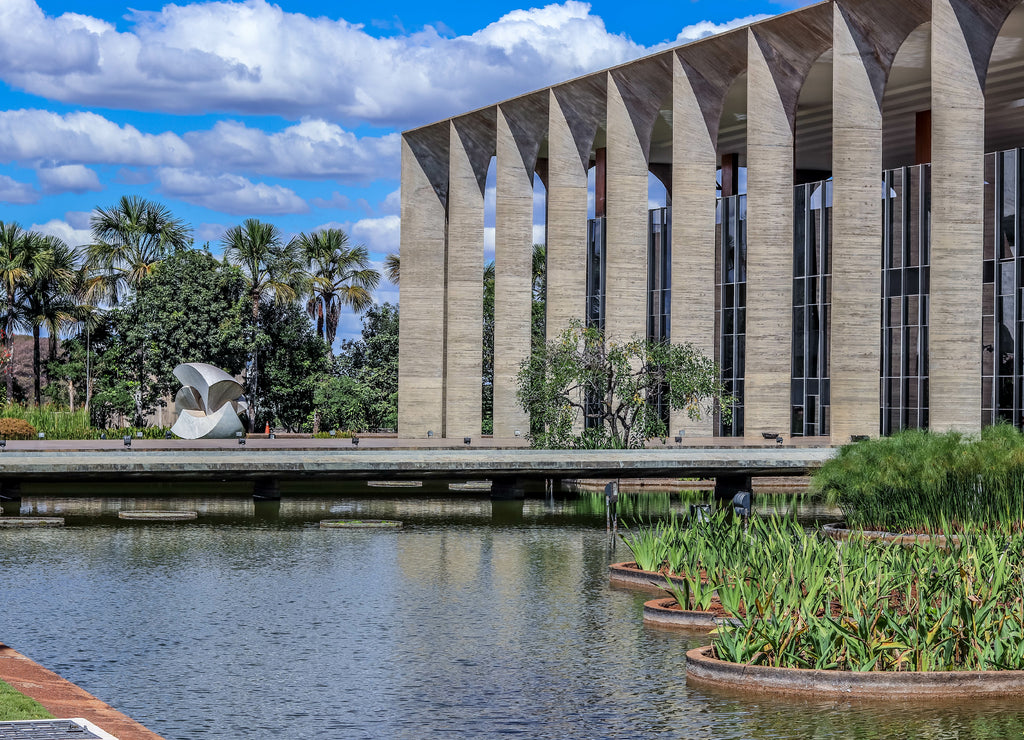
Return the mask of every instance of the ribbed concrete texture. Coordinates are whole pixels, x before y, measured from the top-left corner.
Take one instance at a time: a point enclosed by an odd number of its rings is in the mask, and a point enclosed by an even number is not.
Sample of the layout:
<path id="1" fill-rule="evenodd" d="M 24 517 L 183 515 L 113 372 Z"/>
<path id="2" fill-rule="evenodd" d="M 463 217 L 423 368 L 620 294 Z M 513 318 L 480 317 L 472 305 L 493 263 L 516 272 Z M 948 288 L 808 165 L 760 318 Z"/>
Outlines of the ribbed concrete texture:
<path id="1" fill-rule="evenodd" d="M 647 143 L 641 141 L 622 90 L 629 82 L 610 71 L 608 78 L 607 115 L 607 243 L 605 324 L 608 341 L 626 342 L 634 338 L 646 338 L 648 270 L 648 165 L 646 153 L 650 132 L 646 132 Z"/>
<path id="2" fill-rule="evenodd" d="M 473 124 L 451 121 L 448 225 L 446 337 L 445 358 L 445 437 L 477 436 L 481 433 L 482 417 L 482 361 L 484 188 L 478 173 L 481 162 L 473 160 L 477 154 L 472 142 Z M 487 164 L 483 164 L 485 176 Z"/>
<path id="3" fill-rule="evenodd" d="M 755 305 L 746 315 L 745 412 L 744 432 L 746 437 L 760 437 L 762 432 L 788 429 L 790 416 L 793 208 L 793 134 L 790 119 L 760 41 L 753 30 L 748 30 L 747 184 L 747 287 L 748 305 Z"/>
<path id="4" fill-rule="evenodd" d="M 880 307 L 878 293 L 880 283 L 881 205 L 879 194 L 879 174 L 882 169 L 882 121 L 880 101 L 863 60 L 869 49 L 861 49 L 841 9 L 836 5 L 834 9 L 833 98 L 833 179 L 832 307 L 830 324 L 831 436 L 835 442 L 848 442 L 851 435 L 877 435 L 879 430 Z"/>
<path id="5" fill-rule="evenodd" d="M 531 342 L 533 184 L 533 168 L 536 158 L 539 131 L 531 137 L 518 125 L 522 137 L 529 139 L 520 145 L 509 123 L 509 117 L 516 123 L 527 123 L 514 112 L 499 109 L 497 124 L 496 208 L 495 255 L 494 398 L 493 402 L 494 437 L 513 437 L 516 429 L 525 434 L 529 428 L 529 418 L 516 401 L 516 377 L 521 363 L 529 357 Z"/>
<path id="6" fill-rule="evenodd" d="M 674 343 L 690 342 L 710 358 L 715 358 L 715 288 L 716 210 L 711 184 L 715 181 L 717 165 L 716 149 L 697 96 L 679 57 L 673 54 L 673 161 L 679 164 L 673 167 L 671 338 Z M 689 436 L 712 435 L 713 419 L 710 414 L 699 421 L 691 420 L 686 411 L 672 409 L 670 433 L 683 429 Z"/>
<path id="7" fill-rule="evenodd" d="M 547 220 L 547 278 L 546 333 L 548 340 L 554 340 L 575 320 L 582 323 L 585 318 L 587 229 L 587 168 L 581 157 L 580 150 L 566 114 L 559 91 L 551 90 L 549 105 Z M 585 144 L 588 154 L 592 140 L 592 133 L 591 140 Z"/>
<path id="8" fill-rule="evenodd" d="M 981 300 L 984 194 L 984 160 L 985 103 L 983 90 L 976 72 L 972 52 L 950 0 L 933 0 L 931 53 L 932 119 L 931 288 L 929 306 L 929 427 L 936 431 L 955 429 L 966 432 L 979 432 L 981 421 Z"/>
<path id="9" fill-rule="evenodd" d="M 443 421 L 444 311 L 445 237 L 446 219 L 445 206 L 408 138 L 402 137 L 401 237 L 403 267 L 400 284 L 400 324 L 398 426 L 402 436 L 416 438 L 426 437 L 427 431 L 442 432 Z M 447 167 L 445 161 L 443 178 L 447 181 Z M 446 142 L 441 150 L 446 153 Z"/>

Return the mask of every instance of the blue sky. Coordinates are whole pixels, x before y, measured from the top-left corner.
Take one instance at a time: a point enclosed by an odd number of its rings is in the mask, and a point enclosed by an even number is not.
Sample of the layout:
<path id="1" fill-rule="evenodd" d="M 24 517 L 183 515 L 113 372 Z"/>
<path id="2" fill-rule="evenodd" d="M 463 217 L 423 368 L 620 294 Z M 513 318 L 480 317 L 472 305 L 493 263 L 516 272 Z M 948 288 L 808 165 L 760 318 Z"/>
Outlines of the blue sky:
<path id="1" fill-rule="evenodd" d="M 304 0 L 164 3 L 159 0 L 0 0 L 0 219 L 59 236 L 73 244 L 87 244 L 89 214 L 94 207 L 114 204 L 122 194 L 136 194 L 163 202 L 194 227 L 196 243 L 210 242 L 215 251 L 222 231 L 250 216 L 275 222 L 288 234 L 340 225 L 378 261 L 398 247 L 399 132 L 578 75 L 808 3 L 799 1 L 617 0 L 549 4 L 425 2 L 357 3 Z M 346 336 L 358 330 L 358 319 L 347 318 L 339 332 Z M 382 286 L 381 300 L 398 300 L 394 286 Z"/>

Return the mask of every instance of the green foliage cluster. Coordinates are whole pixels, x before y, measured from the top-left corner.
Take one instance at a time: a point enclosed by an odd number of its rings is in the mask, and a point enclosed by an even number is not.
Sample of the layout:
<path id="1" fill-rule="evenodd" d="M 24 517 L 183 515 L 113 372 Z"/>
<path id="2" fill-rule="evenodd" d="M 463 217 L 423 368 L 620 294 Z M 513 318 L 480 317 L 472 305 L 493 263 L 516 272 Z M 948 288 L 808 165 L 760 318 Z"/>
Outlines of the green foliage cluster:
<path id="1" fill-rule="evenodd" d="M 666 436 L 666 427 L 655 402 L 659 398 L 672 409 L 684 409 L 692 419 L 719 409 L 727 417 L 733 401 L 724 392 L 717 366 L 691 344 L 674 344 L 635 338 L 625 343 L 607 339 L 599 329 L 576 323 L 562 333 L 558 340 L 547 343 L 523 363 L 517 377 L 517 399 L 531 419 L 530 442 L 536 448 L 640 448 L 651 438 Z"/>
<path id="2" fill-rule="evenodd" d="M 22 440 L 36 438 L 38 433 L 36 428 L 23 419 L 6 417 L 0 419 L 0 436 L 7 439 Z"/>
<path id="3" fill-rule="evenodd" d="M 0 681 L 0 721 L 20 721 L 38 719 L 53 719 L 54 715 L 47 711 L 41 704 L 19 692 L 5 682 Z"/>
<path id="4" fill-rule="evenodd" d="M 663 566 L 682 577 L 685 585 L 669 588 L 681 605 L 705 610 L 717 602 L 731 620 L 712 633 L 716 657 L 731 662 L 779 667 L 873 671 L 1024 670 L 1024 532 L 966 530 L 944 550 L 931 543 L 907 547 L 896 543 L 884 544 L 859 538 L 840 544 L 817 533 L 807 534 L 793 518 L 752 516 L 747 531 L 718 514 L 708 522 L 670 523 L 659 531 L 641 530 L 626 537 L 626 542 L 662 558 Z"/>
<path id="5" fill-rule="evenodd" d="M 925 533 L 940 528 L 958 531 L 969 526 L 1020 527 L 1024 516 L 1024 436 L 1008 424 L 985 428 L 979 437 L 970 437 L 954 432 L 939 434 L 923 431 L 905 431 L 889 437 L 862 441 L 845 446 L 813 476 L 814 489 L 842 508 L 847 524 L 852 528 Z"/>

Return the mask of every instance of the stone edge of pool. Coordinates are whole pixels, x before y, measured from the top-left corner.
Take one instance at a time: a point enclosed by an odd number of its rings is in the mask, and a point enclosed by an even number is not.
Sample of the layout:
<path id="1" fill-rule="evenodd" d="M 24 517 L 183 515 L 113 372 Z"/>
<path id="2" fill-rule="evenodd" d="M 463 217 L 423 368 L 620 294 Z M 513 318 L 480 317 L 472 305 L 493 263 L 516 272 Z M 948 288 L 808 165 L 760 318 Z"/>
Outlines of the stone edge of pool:
<path id="1" fill-rule="evenodd" d="M 121 740 L 165 740 L 160 736 L 86 691 L 0 641 L 0 678 L 18 691 L 38 702 L 58 718 L 81 717 Z"/>

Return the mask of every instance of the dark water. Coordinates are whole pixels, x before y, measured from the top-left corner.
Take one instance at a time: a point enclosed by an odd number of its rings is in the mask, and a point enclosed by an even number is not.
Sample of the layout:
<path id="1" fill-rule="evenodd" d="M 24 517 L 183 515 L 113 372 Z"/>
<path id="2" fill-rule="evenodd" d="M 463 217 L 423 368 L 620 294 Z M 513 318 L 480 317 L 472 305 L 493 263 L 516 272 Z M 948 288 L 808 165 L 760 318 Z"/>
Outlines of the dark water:
<path id="1" fill-rule="evenodd" d="M 169 740 L 235 740 L 243 738 L 578 738 L 716 737 L 720 738 L 861 737 L 981 738 L 1020 737 L 1024 731 L 1024 709 L 1019 702 L 948 702 L 938 706 L 887 702 L 860 704 L 784 701 L 687 688 L 683 654 L 703 641 L 642 625 L 642 594 L 608 587 L 607 564 L 629 558 L 621 543 L 615 552 L 589 500 L 509 504 L 426 491 L 384 492 L 321 490 L 314 496 L 287 489 L 281 503 L 255 504 L 245 496 L 212 498 L 193 490 L 174 504 L 202 512 L 194 523 L 152 524 L 116 520 L 116 509 L 168 503 L 155 488 L 150 502 L 114 492 L 113 498 L 25 498 L 23 513 L 63 513 L 69 526 L 55 530 L 0 530 L 0 639 L 124 711 Z M 320 530 L 315 523 L 329 516 L 400 518 L 405 531 Z"/>

